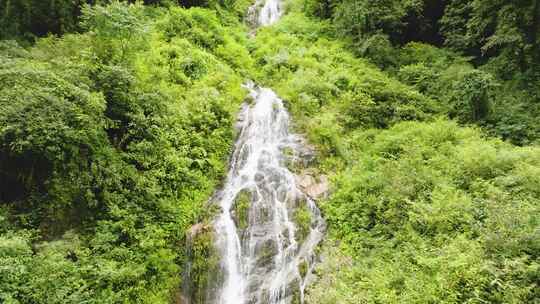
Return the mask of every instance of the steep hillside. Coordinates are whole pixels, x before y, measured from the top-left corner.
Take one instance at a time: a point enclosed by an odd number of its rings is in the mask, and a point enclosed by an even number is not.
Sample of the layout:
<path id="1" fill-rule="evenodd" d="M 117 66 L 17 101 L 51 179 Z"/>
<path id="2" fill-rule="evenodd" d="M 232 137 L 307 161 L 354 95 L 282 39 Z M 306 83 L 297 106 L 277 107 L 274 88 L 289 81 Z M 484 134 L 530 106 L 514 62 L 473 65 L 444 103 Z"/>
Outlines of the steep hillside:
<path id="1" fill-rule="evenodd" d="M 246 47 L 245 28 L 231 16 L 218 16 L 214 11 L 196 8 L 190 10 L 178 8 L 164 9 L 114 3 L 108 6 L 85 7 L 82 19 L 85 33 L 39 39 L 34 47 L 23 49 L 11 41 L 2 41 L 0 59 L 0 176 L 2 186 L 0 190 L 0 298 L 7 303 L 168 303 L 181 284 L 182 270 L 186 262 L 186 232 L 190 226 L 208 217 L 205 203 L 222 179 L 234 135 L 233 126 L 238 108 L 247 93 L 240 87 L 252 64 Z"/>
<path id="2" fill-rule="evenodd" d="M 314 176 L 328 176 L 331 184 L 327 197 L 317 202 L 328 225 L 315 280 L 308 289 L 304 303 L 536 303 L 540 297 L 539 281 L 540 221 L 539 75 L 540 1 L 436 1 L 292 0 L 283 2 L 284 16 L 276 25 L 255 29 L 245 20 L 250 1 L 119 1 L 40 1 L 3 1 L 0 11 L 0 99 L 0 303 L 182 303 L 181 288 L 196 301 L 205 297 L 197 292 L 207 288 L 218 264 L 210 224 L 220 210 L 207 202 L 223 183 L 236 134 L 234 125 L 243 102 L 253 103 L 242 86 L 248 79 L 276 91 L 291 115 L 292 127 L 316 149 L 316 156 L 310 164 Z"/>
<path id="3" fill-rule="evenodd" d="M 486 81 L 495 81 L 489 73 L 475 69 L 458 55 L 423 44 L 414 43 L 391 50 L 398 60 L 411 63 L 396 72 L 382 72 L 367 60 L 357 58 L 350 52 L 351 46 L 334 38 L 334 25 L 311 19 L 303 14 L 305 7 L 298 1 L 279 25 L 258 32 L 257 41 L 261 46 L 254 54 L 255 60 L 263 66 L 264 77 L 287 101 L 297 120 L 297 125 L 318 148 L 320 172 L 333 177 L 332 193 L 327 201 L 319 203 L 329 223 L 328 239 L 322 250 L 322 263 L 318 273 L 321 280 L 310 289 L 308 303 L 533 303 L 538 297 L 538 217 L 540 210 L 539 149 L 535 147 L 519 148 L 487 136 L 494 130 L 484 123 L 485 129 L 463 127 L 456 124 L 474 122 L 482 108 L 468 105 L 490 88 Z M 485 96 L 487 105 L 494 102 L 490 94 Z M 431 79 L 422 76 L 437 72 Z"/>

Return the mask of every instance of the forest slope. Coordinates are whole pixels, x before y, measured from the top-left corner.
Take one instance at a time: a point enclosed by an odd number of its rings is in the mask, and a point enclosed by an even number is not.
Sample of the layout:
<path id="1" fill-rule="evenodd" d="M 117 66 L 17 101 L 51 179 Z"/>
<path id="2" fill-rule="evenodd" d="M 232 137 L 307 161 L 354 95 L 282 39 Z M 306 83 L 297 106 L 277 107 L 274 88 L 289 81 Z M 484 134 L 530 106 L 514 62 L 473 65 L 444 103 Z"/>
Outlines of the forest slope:
<path id="1" fill-rule="evenodd" d="M 328 199 L 319 203 L 329 224 L 328 239 L 321 248 L 322 262 L 307 298 L 309 303 L 533 303 L 539 299 L 539 265 L 540 163 L 538 111 L 538 62 L 535 54 L 538 27 L 536 15 L 524 15 L 523 22 L 511 23 L 518 7 L 511 1 L 498 1 L 495 8 L 485 1 L 453 1 L 443 8 L 426 1 L 353 1 L 295 0 L 286 2 L 286 16 L 277 25 L 259 30 L 252 40 L 242 19 L 250 1 L 210 1 L 189 9 L 177 7 L 173 1 L 160 1 L 163 7 L 117 2 L 74 9 L 61 31 L 53 27 L 48 32 L 66 33 L 61 37 L 38 38 L 30 45 L 32 26 L 2 13 L 2 24 L 11 21 L 20 28 L 4 27 L 4 36 L 20 41 L 0 40 L 0 298 L 4 303 L 168 303 L 176 300 L 189 254 L 195 255 L 195 274 L 189 284 L 206 285 L 205 267 L 211 254 L 211 238 L 195 245 L 191 254 L 185 240 L 192 224 L 212 219 L 206 202 L 222 181 L 234 135 L 233 121 L 246 94 L 240 85 L 249 78 L 278 92 L 294 117 L 295 127 L 319 150 L 315 168 L 332 179 L 332 191 Z M 456 30 L 471 30 L 491 8 L 500 12 L 478 34 L 485 45 L 455 39 L 469 36 Z M 524 1 L 534 14 L 540 6 L 534 1 Z M 378 22 L 354 23 L 358 19 Z"/>
<path id="2" fill-rule="evenodd" d="M 226 24 L 214 11 L 195 8 L 190 10 L 174 7 L 168 9 L 129 5 L 115 2 L 107 6 L 84 7 L 82 16 L 84 33 L 39 39 L 33 47 L 23 49 L 12 41 L 0 41 L 0 202 L 0 303 L 169 303 L 180 286 L 187 255 L 186 232 L 190 226 L 207 217 L 205 203 L 223 177 L 234 133 L 233 125 L 238 107 L 245 96 L 242 71 L 250 69 L 251 62 L 245 47 L 245 31 L 238 21 Z M 229 21 L 237 20 L 231 15 Z"/>
<path id="3" fill-rule="evenodd" d="M 476 121 L 476 98 L 493 89 L 481 84 L 496 79 L 490 73 L 475 68 L 457 55 L 422 43 L 410 43 L 402 47 L 387 47 L 397 56 L 393 58 L 414 64 L 397 72 L 381 72 L 367 60 L 357 58 L 350 52 L 351 44 L 334 39 L 333 25 L 304 16 L 305 7 L 298 1 L 281 23 L 258 33 L 257 40 L 261 46 L 254 54 L 268 81 L 289 104 L 299 127 L 319 150 L 319 172 L 333 176 L 333 194 L 320 205 L 329 223 L 329 237 L 322 249 L 323 262 L 319 271 L 320 281 L 311 288 L 308 303 L 532 303 L 538 299 L 538 270 L 540 197 L 539 192 L 540 148 L 533 146 L 520 148 L 488 136 L 494 130 Z M 413 79 L 416 66 L 421 72 L 440 71 L 446 75 L 435 81 L 419 77 L 409 87 L 395 79 Z M 421 88 L 431 85 L 442 85 L 431 93 Z M 460 126 L 457 122 L 480 125 L 485 128 Z M 486 103 L 493 102 L 488 93 Z"/>

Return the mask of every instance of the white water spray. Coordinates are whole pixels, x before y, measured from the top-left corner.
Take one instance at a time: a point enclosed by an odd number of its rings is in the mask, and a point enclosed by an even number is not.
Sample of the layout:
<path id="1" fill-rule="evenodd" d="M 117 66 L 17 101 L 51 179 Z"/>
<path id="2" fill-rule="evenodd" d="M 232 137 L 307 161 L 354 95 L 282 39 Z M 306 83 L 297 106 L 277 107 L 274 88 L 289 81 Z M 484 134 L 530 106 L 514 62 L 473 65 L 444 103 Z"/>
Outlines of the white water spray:
<path id="1" fill-rule="evenodd" d="M 219 196 L 219 202 L 222 212 L 215 222 L 217 238 L 217 246 L 222 256 L 222 266 L 225 276 L 225 281 L 216 302 L 220 304 L 288 304 L 295 299 L 303 303 L 304 288 L 310 279 L 315 257 L 315 248 L 322 238 L 325 225 L 318 209 L 312 200 L 300 190 L 296 183 L 294 174 L 286 167 L 285 150 L 297 152 L 302 148 L 303 141 L 299 136 L 289 133 L 289 116 L 282 102 L 272 90 L 247 85 L 254 103 L 243 105 L 239 121 L 240 134 L 231 161 L 229 174 L 223 190 Z M 242 229 L 237 227 L 239 220 L 235 210 L 240 193 L 250 193 L 250 202 L 247 226 Z M 293 221 L 294 214 L 300 207 L 310 213 L 309 233 L 303 239 L 299 238 L 297 223 Z"/>
<path id="2" fill-rule="evenodd" d="M 269 25 L 274 23 L 280 19 L 282 12 L 282 3 L 278 0 L 269 0 L 265 2 L 265 3 L 259 14 L 259 24 L 262 25 Z"/>
<path id="3" fill-rule="evenodd" d="M 249 21 L 255 26 L 268 26 L 278 21 L 281 17 L 283 13 L 283 3 L 279 0 L 257 0 L 254 5 L 249 8 L 248 15 Z"/>

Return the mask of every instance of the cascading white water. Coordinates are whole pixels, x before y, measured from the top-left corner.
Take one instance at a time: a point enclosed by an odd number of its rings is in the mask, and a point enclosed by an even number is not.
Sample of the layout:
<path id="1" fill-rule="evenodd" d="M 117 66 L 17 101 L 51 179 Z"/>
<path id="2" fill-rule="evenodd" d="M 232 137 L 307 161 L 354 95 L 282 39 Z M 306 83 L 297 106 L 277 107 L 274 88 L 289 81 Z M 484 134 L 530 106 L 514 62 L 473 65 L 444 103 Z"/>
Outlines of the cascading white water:
<path id="1" fill-rule="evenodd" d="M 259 15 L 259 24 L 262 25 L 269 25 L 278 21 L 281 16 L 282 11 L 281 6 L 281 1 L 277 0 L 270 0 L 266 1 L 262 9 L 260 10 Z"/>
<path id="2" fill-rule="evenodd" d="M 256 87 L 252 82 L 245 86 L 250 92 L 252 103 L 243 105 L 239 120 L 239 134 L 230 163 L 230 169 L 225 186 L 218 196 L 217 202 L 221 208 L 221 212 L 214 224 L 216 235 L 216 245 L 220 252 L 224 281 L 219 291 L 211 301 L 220 304 L 286 304 L 303 302 L 305 288 L 311 279 L 315 256 L 315 248 L 322 239 L 325 225 L 319 210 L 312 199 L 302 192 L 296 183 L 295 175 L 287 168 L 287 163 L 300 158 L 305 146 L 302 138 L 289 132 L 289 116 L 282 102 L 272 90 Z M 281 0 L 258 0 L 248 13 L 256 26 L 265 26 L 274 23 L 282 16 Z M 300 212 L 307 212 L 309 219 L 300 228 L 296 215 Z"/>
<path id="3" fill-rule="evenodd" d="M 250 104 L 244 104 L 240 115 L 239 124 L 240 132 L 231 161 L 229 174 L 225 186 L 219 196 L 219 204 L 222 210 L 214 225 L 217 236 L 217 246 L 222 256 L 222 266 L 225 277 L 222 288 L 214 301 L 220 304 L 287 304 L 295 300 L 303 303 L 303 294 L 305 286 L 309 282 L 315 258 L 314 249 L 322 239 L 325 225 L 318 209 L 313 201 L 298 188 L 294 175 L 286 166 L 287 158 L 283 151 L 290 151 L 296 156 L 303 146 L 303 141 L 299 136 L 289 133 L 289 116 L 282 102 L 272 90 L 248 84 L 247 87 L 254 102 Z M 309 233 L 300 239 L 297 224 L 293 219 L 295 212 L 303 208 L 310 214 Z M 242 194 L 248 194 L 250 202 L 245 227 L 238 227 L 241 220 L 237 209 L 239 198 Z"/>
<path id="4" fill-rule="evenodd" d="M 250 7 L 248 14 L 251 23 L 256 26 L 267 26 L 272 24 L 278 21 L 282 15 L 283 8 L 282 7 L 282 2 L 279 0 L 257 0 L 254 5 Z"/>

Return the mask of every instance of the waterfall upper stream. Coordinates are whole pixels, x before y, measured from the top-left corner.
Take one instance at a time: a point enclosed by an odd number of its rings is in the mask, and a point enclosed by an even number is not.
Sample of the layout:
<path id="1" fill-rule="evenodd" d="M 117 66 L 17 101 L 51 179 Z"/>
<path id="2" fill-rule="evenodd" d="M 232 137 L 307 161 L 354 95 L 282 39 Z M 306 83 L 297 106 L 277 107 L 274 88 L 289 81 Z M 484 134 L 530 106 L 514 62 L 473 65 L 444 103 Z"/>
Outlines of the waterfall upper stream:
<path id="1" fill-rule="evenodd" d="M 283 10 L 282 6 L 284 6 L 280 0 L 257 0 L 254 5 L 249 8 L 248 17 L 250 23 L 255 26 L 267 26 L 272 24 L 278 21 L 282 15 Z"/>

